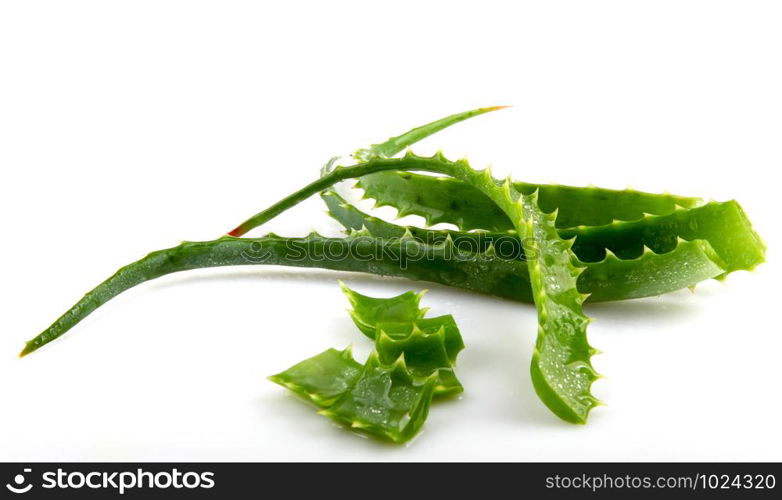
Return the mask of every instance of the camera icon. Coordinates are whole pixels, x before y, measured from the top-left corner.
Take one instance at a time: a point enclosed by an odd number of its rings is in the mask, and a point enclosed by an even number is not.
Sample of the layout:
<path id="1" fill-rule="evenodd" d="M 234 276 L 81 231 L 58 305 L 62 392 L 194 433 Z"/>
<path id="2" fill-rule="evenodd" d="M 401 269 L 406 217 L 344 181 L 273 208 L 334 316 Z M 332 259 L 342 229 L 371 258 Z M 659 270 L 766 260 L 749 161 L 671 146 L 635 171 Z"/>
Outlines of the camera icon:
<path id="1" fill-rule="evenodd" d="M 31 484 L 26 484 L 26 477 L 22 474 L 16 474 L 13 479 L 13 484 L 9 483 L 6 484 L 7 489 L 13 493 L 17 494 L 21 494 L 26 493 L 32 489 L 33 485 Z M 32 472 L 32 469 L 26 468 L 22 470 L 24 473 L 28 473 Z"/>

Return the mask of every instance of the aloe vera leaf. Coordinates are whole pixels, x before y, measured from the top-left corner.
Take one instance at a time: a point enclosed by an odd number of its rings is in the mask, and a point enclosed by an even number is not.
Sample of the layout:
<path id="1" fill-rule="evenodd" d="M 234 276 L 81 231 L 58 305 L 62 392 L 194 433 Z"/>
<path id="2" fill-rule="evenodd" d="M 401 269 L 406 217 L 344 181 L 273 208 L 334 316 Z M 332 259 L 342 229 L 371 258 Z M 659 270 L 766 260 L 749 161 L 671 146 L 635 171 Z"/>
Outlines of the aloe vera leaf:
<path id="1" fill-rule="evenodd" d="M 753 269 L 765 260 L 765 245 L 759 235 L 755 232 L 740 205 L 735 201 L 722 202 L 712 202 L 702 206 L 661 216 L 649 216 L 635 222 L 617 222 L 603 226 L 579 228 L 574 249 L 584 260 L 602 260 L 606 252 L 600 246 L 608 249 L 621 258 L 632 258 L 642 254 L 645 246 L 660 254 L 676 247 L 679 239 L 691 240 L 698 239 L 707 240 L 724 264 L 727 272 Z M 570 236 L 572 231 L 563 231 L 564 238 Z"/>
<path id="2" fill-rule="evenodd" d="M 588 295 L 587 302 L 595 302 L 610 301 L 622 296 L 622 300 L 654 296 L 686 288 L 691 288 L 702 281 L 723 276 L 725 272 L 725 266 L 707 240 L 680 240 L 676 248 L 666 253 L 658 254 L 647 248 L 640 256 L 630 259 L 622 259 L 610 253 L 599 263 L 581 262 L 580 265 L 585 266 L 584 271 L 578 276 L 577 287 L 579 292 Z"/>
<path id="3" fill-rule="evenodd" d="M 410 373 L 416 377 L 427 377 L 434 373 L 437 373 L 437 382 L 434 389 L 434 396 L 448 396 L 463 392 L 462 384 L 458 381 L 452 368 L 452 362 L 446 350 L 445 341 L 445 331 L 443 326 L 436 330 L 425 331 L 413 325 L 408 334 L 404 336 L 400 336 L 387 333 L 384 324 L 380 323 L 378 331 L 375 347 L 381 362 L 388 365 L 404 354 L 404 359 Z"/>
<path id="4" fill-rule="evenodd" d="M 377 353 L 373 352 L 368 359 L 362 372 L 351 389 L 329 408 L 323 409 L 320 413 L 346 426 L 399 443 L 407 442 L 418 433 L 427 417 L 437 381 L 437 375 L 433 374 L 426 378 L 418 378 L 412 375 L 405 364 L 404 357 L 400 357 L 391 364 L 382 364 Z"/>
<path id="5" fill-rule="evenodd" d="M 706 240 L 685 241 L 679 237 L 673 249 L 658 253 L 641 245 L 641 252 L 633 257 L 619 258 L 604 248 L 608 242 L 596 237 L 589 239 L 589 244 L 579 245 L 578 231 L 586 231 L 591 228 L 580 228 L 573 231 L 577 242 L 571 248 L 580 260 L 583 254 L 589 257 L 597 253 L 603 257 L 598 261 L 579 263 L 587 269 L 579 276 L 578 288 L 581 293 L 591 294 L 587 300 L 591 302 L 653 296 L 692 286 L 704 280 L 722 276 L 725 271 L 725 263 Z M 501 259 L 513 260 L 524 257 L 520 242 L 514 232 L 504 233 L 476 232 L 472 233 L 449 230 L 436 230 L 401 226 L 367 215 L 348 203 L 337 193 L 329 191 L 321 194 L 329 209 L 329 214 L 348 228 L 361 227 L 374 236 L 394 237 L 408 233 L 422 242 L 442 242 L 451 237 L 455 246 L 461 254 L 468 248 L 478 249 L 475 257 L 480 259 L 480 254 L 490 251 Z M 496 259 L 488 262 L 488 266 L 495 266 Z M 528 284 L 528 276 L 524 275 L 524 281 Z M 493 245 L 500 249 L 494 251 Z"/>
<path id="6" fill-rule="evenodd" d="M 531 365 L 531 372 L 533 385 L 539 397 L 552 412 L 564 420 L 574 423 L 586 423 L 589 411 L 600 403 L 590 392 L 591 385 L 598 376 L 591 364 L 590 358 L 596 351 L 589 346 L 586 335 L 586 330 L 590 320 L 583 314 L 582 305 L 586 296 L 577 290 L 577 279 L 584 269 L 574 265 L 576 259 L 570 248 L 572 241 L 560 239 L 555 227 L 556 213 L 547 214 L 538 208 L 536 194 L 520 196 L 521 203 L 516 202 L 519 220 L 528 225 L 528 233 L 533 236 L 525 247 L 528 254 L 533 250 L 537 258 L 528 260 L 532 288 L 538 313 L 538 335 Z M 509 203 L 513 203 L 513 190 L 507 182 Z"/>
<path id="7" fill-rule="evenodd" d="M 289 389 L 322 408 L 329 407 L 351 388 L 362 373 L 363 366 L 352 357 L 351 347 L 341 351 L 330 349 L 303 361 L 278 374 L 268 377 L 269 380 Z"/>
<path id="8" fill-rule="evenodd" d="M 571 423 L 585 423 L 589 413 L 599 402 L 590 393 L 591 384 L 598 376 L 591 364 L 590 358 L 595 351 L 587 343 L 586 330 L 590 320 L 583 314 L 582 305 L 586 296 L 577 290 L 577 281 L 584 268 L 577 266 L 577 259 L 570 249 L 572 242 L 560 238 L 555 225 L 556 213 L 544 213 L 538 205 L 537 192 L 527 195 L 519 193 L 508 180 L 500 186 L 488 169 L 481 172 L 474 171 L 464 160 L 449 162 L 440 153 L 428 160 L 441 165 L 440 171 L 458 178 L 480 190 L 502 209 L 512 222 L 524 245 L 533 297 L 538 313 L 538 335 L 531 365 L 533 385 L 542 402 L 557 416 Z"/>
<path id="9" fill-rule="evenodd" d="M 314 234 L 304 238 L 285 238 L 274 235 L 258 238 L 239 238 L 225 237 L 205 242 L 185 242 L 175 247 L 156 251 L 137 261 L 126 266 L 89 292 L 40 334 L 28 342 L 20 355 L 24 356 L 61 336 L 99 307 L 124 291 L 144 282 L 172 273 L 211 267 L 254 265 L 279 265 L 304 268 L 318 268 L 407 278 L 413 280 L 437 283 L 523 302 L 533 302 L 526 262 L 498 258 L 492 247 L 487 252 L 466 255 L 460 252 L 447 240 L 431 246 L 413 238 L 375 238 L 368 234 L 356 233 L 350 238 L 327 238 Z M 637 259 L 644 260 L 646 284 L 627 279 L 629 275 L 604 269 L 602 263 L 587 263 L 587 269 L 579 278 L 580 291 L 597 290 L 589 300 L 619 300 L 669 292 L 721 274 L 724 270 L 718 267 L 710 271 L 706 265 L 693 263 L 709 259 L 698 242 L 682 242 L 675 250 L 661 256 L 648 252 Z M 670 275 L 669 267 L 684 269 L 697 269 L 699 273 Z M 614 260 L 607 257 L 605 266 L 614 266 Z M 645 290 L 645 295 L 639 295 L 638 289 Z"/>
<path id="10" fill-rule="evenodd" d="M 61 336 L 99 307 L 124 291 L 144 282 L 172 273 L 203 268 L 244 265 L 278 265 L 306 268 L 319 268 L 408 278 L 412 280 L 433 282 L 524 301 L 531 301 L 529 289 L 523 285 L 526 267 L 502 261 L 488 254 L 478 259 L 453 259 L 454 249 L 446 242 L 436 245 L 427 245 L 411 239 L 381 239 L 357 233 L 348 238 L 326 238 L 316 234 L 303 238 L 285 238 L 274 235 L 258 238 L 235 238 L 226 236 L 215 240 L 200 242 L 186 242 L 174 247 L 153 252 L 137 261 L 125 266 L 85 295 L 45 330 L 27 343 L 20 355 L 25 355 Z M 490 267 L 492 260 L 497 264 Z"/>
<path id="11" fill-rule="evenodd" d="M 359 161 L 365 161 L 377 157 L 391 157 L 404 150 L 408 147 L 442 130 L 455 124 L 476 116 L 490 112 L 507 108 L 509 106 L 490 106 L 450 115 L 419 127 L 414 128 L 398 136 L 393 137 L 382 143 L 378 144 L 374 144 L 367 148 L 356 151 L 353 156 Z"/>
<path id="12" fill-rule="evenodd" d="M 617 255 L 622 260 L 634 261 L 644 253 L 667 255 L 683 241 L 706 240 L 715 251 L 707 256 L 704 252 L 697 261 L 707 265 L 719 265 L 729 272 L 752 269 L 765 260 L 765 246 L 736 201 L 722 203 L 712 202 L 696 208 L 678 211 L 664 216 L 646 216 L 643 220 L 632 222 L 617 222 L 604 226 L 582 226 L 570 229 L 557 229 L 563 239 L 575 239 L 572 249 L 583 265 L 603 262 L 607 255 Z M 350 204 L 334 191 L 320 193 L 328 208 L 329 215 L 348 228 L 366 228 L 373 236 L 396 237 L 408 233 L 423 242 L 441 242 L 450 237 L 460 251 L 486 252 L 492 245 L 496 247 L 498 256 L 507 259 L 524 259 L 523 249 L 514 231 L 504 232 L 437 230 L 397 225 L 369 215 Z M 717 260 L 718 264 L 709 264 L 707 260 Z M 654 256 L 643 260 L 648 265 Z M 652 288 L 656 288 L 656 282 L 651 281 Z M 634 293 L 643 293 L 640 287 Z M 699 271 L 693 276 L 703 276 Z M 687 272 L 680 277 L 687 278 Z"/>
<path id="13" fill-rule="evenodd" d="M 410 323 L 421 318 L 425 315 L 427 308 L 421 309 L 419 306 L 421 298 L 425 292 L 417 293 L 409 291 L 392 298 L 378 298 L 366 296 L 356 292 L 340 281 L 341 289 L 350 302 L 353 309 L 349 311 L 351 318 L 360 331 L 369 338 L 375 339 L 377 324 L 381 322 L 387 322 Z"/>
<path id="14" fill-rule="evenodd" d="M 415 215 L 423 217 L 429 225 L 440 223 L 450 223 L 465 231 L 475 229 L 491 231 L 506 231 L 513 228 L 513 224 L 502 211 L 486 196 L 461 180 L 448 177 L 436 177 L 407 172 L 387 171 L 364 176 L 356 184 L 365 191 L 365 197 L 374 199 L 377 206 L 391 206 L 397 209 L 400 216 Z M 568 228 L 583 225 L 589 226 L 609 224 L 615 220 L 631 221 L 640 219 L 647 214 L 663 215 L 671 213 L 680 208 L 691 208 L 704 203 L 699 198 L 649 193 L 632 190 L 616 190 L 594 187 L 577 187 L 558 185 L 542 185 L 514 181 L 513 187 L 522 194 L 530 194 L 538 190 L 540 208 L 546 212 L 558 211 L 556 224 L 558 228 Z"/>
<path id="15" fill-rule="evenodd" d="M 711 243 L 727 268 L 727 272 L 741 269 L 751 270 L 765 259 L 765 246 L 736 201 L 721 203 L 715 202 L 685 210 L 679 209 L 668 215 L 648 216 L 633 222 L 614 222 L 608 225 L 591 227 L 583 226 L 571 229 L 559 229 L 560 238 L 566 239 L 577 238 L 572 249 L 582 262 L 596 262 L 605 259 L 607 248 L 623 259 L 632 259 L 642 254 L 647 246 L 660 255 L 675 248 L 680 237 L 687 240 L 706 239 Z M 419 238 L 441 235 L 455 237 L 460 246 L 466 243 L 483 251 L 497 237 L 491 233 L 468 236 L 472 233 L 450 232 L 430 233 L 422 229 L 406 228 Z M 422 170 L 438 172 L 419 157 L 411 156 L 403 159 L 377 159 L 363 166 L 378 165 L 378 171 L 394 171 L 387 166 L 395 163 L 400 167 L 395 170 Z M 349 210 L 350 224 L 356 224 L 362 214 L 337 201 L 341 198 L 332 191 L 323 194 L 332 215 L 340 218 Z M 398 232 L 392 225 L 375 218 L 365 220 L 375 230 L 387 236 Z M 503 237 L 503 248 L 511 249 L 512 238 Z M 347 178 L 343 173 L 355 167 L 337 167 L 341 174 L 340 180 Z"/>

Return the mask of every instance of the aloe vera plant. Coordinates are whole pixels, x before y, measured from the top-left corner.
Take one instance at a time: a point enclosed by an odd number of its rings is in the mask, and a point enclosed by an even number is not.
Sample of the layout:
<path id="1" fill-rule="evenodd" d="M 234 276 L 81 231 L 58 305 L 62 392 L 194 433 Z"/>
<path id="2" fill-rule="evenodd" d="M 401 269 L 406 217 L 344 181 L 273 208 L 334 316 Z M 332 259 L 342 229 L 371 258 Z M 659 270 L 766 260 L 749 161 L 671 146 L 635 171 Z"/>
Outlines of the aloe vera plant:
<path id="1" fill-rule="evenodd" d="M 84 297 L 25 347 L 22 356 L 59 337 L 104 303 L 128 288 L 170 273 L 205 267 L 271 264 L 362 272 L 438 283 L 536 304 L 538 315 L 538 337 L 531 367 L 533 384 L 542 401 L 561 419 L 582 424 L 597 401 L 589 391 L 596 376 L 589 358 L 595 353 L 586 340 L 587 317 L 581 312 L 584 301 L 622 300 L 666 293 L 738 270 L 751 270 L 765 259 L 765 246 L 736 201 L 705 203 L 698 198 L 644 192 L 530 184 L 512 180 L 498 181 L 487 171 L 474 171 L 465 160 L 450 161 L 441 154 L 424 158 L 408 152 L 402 157 L 393 157 L 418 141 L 459 122 L 498 109 L 494 106 L 452 115 L 356 152 L 353 165 L 343 166 L 332 159 L 315 181 L 240 224 L 226 236 L 212 241 L 190 242 L 151 254 L 123 268 Z M 462 344 L 452 317 L 426 318 L 418 307 L 419 296 L 407 294 L 381 306 L 353 295 L 366 309 L 354 307 L 353 318 L 356 325 L 386 351 L 361 369 L 368 379 L 396 381 L 424 399 L 405 399 L 406 411 L 424 418 L 429 405 L 421 406 L 426 397 L 458 386 L 440 376 L 425 376 L 435 365 L 447 377 L 444 359 L 452 363 Z M 334 418 L 382 435 L 384 427 L 362 417 L 346 402 L 340 411 L 330 414 L 339 388 L 354 387 L 359 368 L 348 352 L 330 351 L 304 362 L 303 368 L 320 366 L 324 379 L 298 380 L 292 368 L 287 379 L 276 379 L 320 405 Z M 315 233 L 303 238 L 288 238 L 271 234 L 257 238 L 240 237 L 313 194 L 320 193 L 331 215 L 347 229 L 345 238 L 326 238 Z M 332 186 L 346 179 L 356 179 L 365 196 L 397 209 L 399 215 L 420 214 L 429 225 L 441 222 L 453 223 L 456 231 L 403 226 L 376 218 L 345 201 Z M 412 345 L 440 345 L 441 338 L 445 355 L 436 347 L 414 365 L 396 355 Z M 393 441 L 415 434 L 415 426 L 403 432 L 397 424 Z M 335 250 L 343 259 L 322 258 Z"/>

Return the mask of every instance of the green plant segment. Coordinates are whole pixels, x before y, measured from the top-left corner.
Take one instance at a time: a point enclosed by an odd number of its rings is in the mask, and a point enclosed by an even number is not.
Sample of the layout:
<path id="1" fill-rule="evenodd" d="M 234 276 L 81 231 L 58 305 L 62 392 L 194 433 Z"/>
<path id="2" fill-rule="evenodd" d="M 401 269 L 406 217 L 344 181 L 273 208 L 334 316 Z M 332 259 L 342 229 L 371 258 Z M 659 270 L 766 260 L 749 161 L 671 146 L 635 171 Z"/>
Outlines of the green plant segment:
<path id="1" fill-rule="evenodd" d="M 607 225 L 562 231 L 564 237 L 575 237 L 574 250 L 587 261 L 603 259 L 607 250 L 622 258 L 635 258 L 648 248 L 657 253 L 669 252 L 677 246 L 682 239 L 687 241 L 700 240 L 708 241 L 728 272 L 753 269 L 765 260 L 765 245 L 753 229 L 743 210 L 735 200 L 722 203 L 714 202 L 687 210 L 678 210 L 668 215 L 648 216 L 638 221 L 626 222 L 615 222 Z"/>
<path id="2" fill-rule="evenodd" d="M 318 406 L 324 408 L 331 406 L 354 386 L 364 367 L 354 359 L 350 347 L 342 351 L 329 349 L 311 358 L 307 359 L 276 375 L 270 376 L 269 380 L 289 389 Z"/>
<path id="3" fill-rule="evenodd" d="M 538 334 L 531 369 L 534 389 L 551 411 L 566 421 L 583 424 L 597 402 L 589 388 L 597 376 L 589 361 L 594 351 L 586 340 L 588 321 L 581 308 L 585 301 L 622 300 L 657 295 L 689 287 L 709 278 L 721 279 L 735 270 L 752 270 L 765 259 L 765 246 L 736 201 L 703 203 L 699 198 L 625 190 L 533 184 L 493 178 L 488 170 L 476 171 L 465 160 L 451 161 L 439 153 L 431 157 L 399 153 L 419 141 L 454 124 L 500 108 L 494 106 L 452 115 L 354 153 L 355 163 L 344 167 L 334 158 L 322 169 L 320 178 L 241 223 L 225 237 L 205 242 L 189 242 L 153 253 L 125 267 L 89 293 L 23 348 L 22 356 L 61 336 L 93 311 L 123 291 L 166 274 L 207 267 L 268 264 L 367 273 L 437 283 L 524 302 L 535 302 L 538 314 Z M 389 299 L 375 299 L 344 289 L 354 307 L 350 315 L 358 328 L 375 342 L 375 353 L 364 366 L 354 360 L 350 352 L 329 350 L 273 378 L 311 401 L 336 420 L 398 442 L 414 435 L 427 415 L 430 397 L 459 393 L 462 389 L 450 366 L 464 345 L 451 315 L 427 319 L 419 306 L 420 296 L 411 292 Z M 253 239 L 241 236 L 315 194 L 320 194 L 331 216 L 346 228 L 347 237 L 327 238 L 315 233 L 297 239 L 271 234 Z M 406 226 L 376 218 L 349 202 L 336 191 L 336 183 L 356 178 L 365 198 L 396 208 L 399 215 L 421 215 L 428 225 L 445 222 L 456 226 L 449 230 Z M 358 402 L 366 387 L 394 387 L 393 397 L 374 413 L 363 412 Z"/>
<path id="4" fill-rule="evenodd" d="M 343 291 L 353 308 L 350 312 L 351 318 L 356 326 L 363 334 L 372 339 L 376 338 L 377 324 L 387 322 L 409 324 L 424 317 L 427 309 L 421 309 L 419 306 L 423 293 L 406 292 L 398 296 L 390 298 L 376 298 L 363 295 L 350 289 L 342 283 Z"/>
<path id="5" fill-rule="evenodd" d="M 374 199 L 377 206 L 391 206 L 397 209 L 400 215 L 417 215 L 423 217 L 429 225 L 440 223 L 451 223 L 463 230 L 481 229 L 489 231 L 501 231 L 512 229 L 513 225 L 506 215 L 487 196 L 461 180 L 447 177 L 436 177 L 408 172 L 391 171 L 362 176 L 357 185 L 365 190 L 365 197 Z M 557 210 L 556 227 L 561 228 L 573 228 L 579 226 L 597 226 L 611 223 L 616 220 L 625 221 L 639 220 L 648 215 L 666 215 L 682 208 L 693 208 L 703 203 L 699 198 L 684 197 L 666 194 L 654 194 L 630 190 L 614 190 L 595 187 L 579 187 L 513 182 L 513 187 L 522 194 L 531 194 L 537 191 L 541 210 L 547 213 Z"/>
<path id="6" fill-rule="evenodd" d="M 361 332 L 375 341 L 375 348 L 363 366 L 354 359 L 349 348 L 342 351 L 331 349 L 299 363 L 279 374 L 269 377 L 271 381 L 288 388 L 321 408 L 321 414 L 349 427 L 396 442 L 407 442 L 420 430 L 427 416 L 433 397 L 455 395 L 464 390 L 455 375 L 452 366 L 464 343 L 452 317 L 431 318 L 429 323 L 422 325 L 426 309 L 418 308 L 421 295 L 410 292 L 391 298 L 377 298 L 365 296 L 351 290 L 343 284 L 343 291 L 353 306 L 351 317 Z"/>
<path id="7" fill-rule="evenodd" d="M 301 362 L 282 373 L 269 377 L 270 380 L 291 390 L 321 408 L 320 413 L 350 428 L 399 443 L 407 442 L 419 432 L 428 414 L 436 382 L 436 374 L 423 380 L 411 374 L 402 356 L 390 364 L 382 364 L 376 351 L 371 354 L 364 366 L 353 359 L 350 349 L 340 351 L 330 349 Z"/>
<path id="8" fill-rule="evenodd" d="M 406 442 L 418 433 L 428 415 L 436 380 L 434 375 L 426 379 L 418 379 L 411 374 L 402 357 L 390 365 L 385 365 L 380 362 L 377 355 L 373 353 L 367 362 L 359 378 L 349 391 L 332 406 L 320 411 L 321 414 L 349 427 L 382 437 L 398 443 Z"/>
<path id="9" fill-rule="evenodd" d="M 360 331 L 370 338 L 377 340 L 377 334 L 382 331 L 388 338 L 389 342 L 407 338 L 415 329 L 424 332 L 437 332 L 442 330 L 444 347 L 449 361 L 454 364 L 457 355 L 464 347 L 463 341 L 453 316 L 447 315 L 431 318 L 424 317 L 429 308 L 420 308 L 419 304 L 424 292 L 418 293 L 408 292 L 392 298 L 375 298 L 366 296 L 352 290 L 342 284 L 343 291 L 353 308 L 350 312 L 351 318 Z"/>
<path id="10" fill-rule="evenodd" d="M 708 241 L 699 239 L 688 241 L 678 238 L 673 249 L 659 255 L 646 246 L 638 256 L 621 259 L 605 248 L 605 243 L 594 237 L 591 241 L 595 246 L 581 245 L 581 252 L 576 251 L 576 244 L 572 249 L 576 256 L 602 254 L 602 260 L 579 262 L 585 269 L 578 279 L 577 285 L 580 292 L 590 296 L 586 299 L 591 302 L 619 300 L 654 296 L 693 286 L 702 281 L 722 276 L 726 271 L 725 265 Z M 429 242 L 442 249 L 444 255 L 451 254 L 451 260 L 483 263 L 487 275 L 478 278 L 495 277 L 497 283 L 504 282 L 503 275 L 517 284 L 506 283 L 500 288 L 481 291 L 506 298 L 530 302 L 532 297 L 529 287 L 529 276 L 521 242 L 513 231 L 502 233 L 437 230 L 398 225 L 370 216 L 347 202 L 333 190 L 321 194 L 329 209 L 329 214 L 351 231 L 360 229 L 365 234 L 388 239 L 405 238 L 423 246 Z M 476 291 L 474 286 L 461 286 Z M 519 293 L 508 293 L 515 290 Z"/>

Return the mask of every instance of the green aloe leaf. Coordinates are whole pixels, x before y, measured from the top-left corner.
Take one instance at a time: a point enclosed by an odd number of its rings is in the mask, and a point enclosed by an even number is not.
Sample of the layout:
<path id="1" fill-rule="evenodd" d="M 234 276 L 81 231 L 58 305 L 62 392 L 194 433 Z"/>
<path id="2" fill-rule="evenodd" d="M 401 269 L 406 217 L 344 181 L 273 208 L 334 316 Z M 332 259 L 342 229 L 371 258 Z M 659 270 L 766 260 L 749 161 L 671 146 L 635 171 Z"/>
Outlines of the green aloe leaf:
<path id="1" fill-rule="evenodd" d="M 573 241 L 561 240 L 556 230 L 554 213 L 546 214 L 538 207 L 536 194 L 520 196 L 515 208 L 507 209 L 510 216 L 515 210 L 518 217 L 522 217 L 532 238 L 525 247 L 534 248 L 537 258 L 528 260 L 530 276 L 538 314 L 538 335 L 531 365 L 532 380 L 536 391 L 543 402 L 560 418 L 573 423 L 586 423 L 589 412 L 600 402 L 590 393 L 591 385 L 598 376 L 591 364 L 591 356 L 596 352 L 587 341 L 586 330 L 590 320 L 583 314 L 582 305 L 586 296 L 577 290 L 577 281 L 584 268 L 576 265 L 577 260 L 570 250 Z M 511 208 L 515 197 L 510 184 L 505 183 Z"/>
<path id="2" fill-rule="evenodd" d="M 397 209 L 400 216 L 415 215 L 423 217 L 429 225 L 440 223 L 451 223 L 463 230 L 480 229 L 490 231 L 505 231 L 513 229 L 513 225 L 504 212 L 487 196 L 461 180 L 448 177 L 436 177 L 408 172 L 386 171 L 363 176 L 356 185 L 364 190 L 366 198 L 373 198 L 378 206 L 391 206 Z M 629 221 L 641 219 L 647 214 L 658 215 L 670 214 L 680 208 L 692 208 L 703 204 L 702 199 L 668 194 L 656 194 L 630 190 L 615 190 L 596 187 L 578 187 L 559 185 L 535 184 L 515 181 L 512 186 L 521 194 L 530 194 L 537 191 L 540 208 L 547 213 L 557 210 L 557 228 L 572 228 L 583 225 L 590 226 L 609 224 L 616 220 Z"/>
<path id="3" fill-rule="evenodd" d="M 562 231 L 561 235 L 566 238 L 575 236 L 574 251 L 585 260 L 602 260 L 606 254 L 606 249 L 622 259 L 634 258 L 640 255 L 648 248 L 657 253 L 665 253 L 676 247 L 682 239 L 690 241 L 699 239 L 708 241 L 725 266 L 726 272 L 741 270 L 751 270 L 764 261 L 766 248 L 761 238 L 753 229 L 745 213 L 736 201 L 712 202 L 705 205 L 686 210 L 678 210 L 670 214 L 657 216 L 648 216 L 638 221 L 628 222 L 615 222 L 604 226 L 588 227 Z"/>

